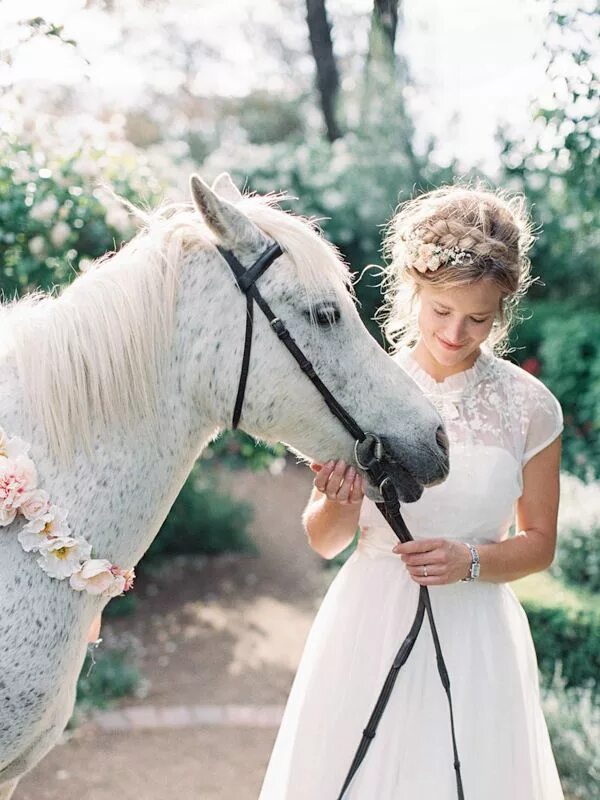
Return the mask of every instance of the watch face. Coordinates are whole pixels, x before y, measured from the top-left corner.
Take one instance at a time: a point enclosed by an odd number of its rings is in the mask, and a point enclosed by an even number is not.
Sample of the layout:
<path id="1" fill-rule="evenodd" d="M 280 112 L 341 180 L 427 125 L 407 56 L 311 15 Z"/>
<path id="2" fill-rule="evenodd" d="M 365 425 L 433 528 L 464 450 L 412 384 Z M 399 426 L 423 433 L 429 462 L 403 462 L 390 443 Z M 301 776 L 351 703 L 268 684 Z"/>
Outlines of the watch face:
<path id="1" fill-rule="evenodd" d="M 473 577 L 479 577 L 480 570 L 480 566 L 478 563 L 472 565 L 472 573 Z"/>

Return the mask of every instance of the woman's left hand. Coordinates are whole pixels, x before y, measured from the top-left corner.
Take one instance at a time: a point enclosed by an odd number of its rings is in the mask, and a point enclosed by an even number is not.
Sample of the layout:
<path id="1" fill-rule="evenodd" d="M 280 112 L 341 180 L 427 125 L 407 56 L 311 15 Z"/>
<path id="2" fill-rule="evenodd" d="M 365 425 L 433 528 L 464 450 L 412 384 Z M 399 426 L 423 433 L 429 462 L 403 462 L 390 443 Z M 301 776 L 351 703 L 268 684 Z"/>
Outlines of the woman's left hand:
<path id="1" fill-rule="evenodd" d="M 469 549 L 464 542 L 456 540 L 436 538 L 437 539 L 421 539 L 405 542 L 400 542 L 393 548 L 393 552 L 400 554 L 412 579 L 420 585 L 426 586 L 447 584 L 457 582 L 469 574 L 471 563 L 471 555 Z M 424 566 L 427 566 L 427 576 L 424 576 Z"/>

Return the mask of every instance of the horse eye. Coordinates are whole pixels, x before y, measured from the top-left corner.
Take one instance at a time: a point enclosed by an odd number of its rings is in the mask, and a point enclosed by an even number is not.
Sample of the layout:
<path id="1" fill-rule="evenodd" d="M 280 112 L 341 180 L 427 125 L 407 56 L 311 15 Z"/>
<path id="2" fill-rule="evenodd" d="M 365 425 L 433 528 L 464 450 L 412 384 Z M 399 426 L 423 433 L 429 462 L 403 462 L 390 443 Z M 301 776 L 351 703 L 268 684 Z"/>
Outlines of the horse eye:
<path id="1" fill-rule="evenodd" d="M 331 326 L 337 323 L 340 319 L 340 312 L 336 305 L 328 304 L 315 307 L 313 310 L 313 318 L 319 326 Z M 306 315 L 310 318 L 310 312 L 306 311 Z"/>

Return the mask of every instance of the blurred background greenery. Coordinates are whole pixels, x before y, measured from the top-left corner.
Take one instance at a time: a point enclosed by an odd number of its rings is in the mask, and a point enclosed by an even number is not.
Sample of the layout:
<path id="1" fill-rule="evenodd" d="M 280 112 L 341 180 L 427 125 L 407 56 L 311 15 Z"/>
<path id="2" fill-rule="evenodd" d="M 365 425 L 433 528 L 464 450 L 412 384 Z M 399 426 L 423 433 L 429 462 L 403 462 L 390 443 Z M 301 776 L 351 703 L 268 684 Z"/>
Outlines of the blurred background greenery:
<path id="1" fill-rule="evenodd" d="M 600 192 L 599 9 L 595 1 L 536 0 L 517 4 L 502 28 L 497 4 L 452 3 L 458 28 L 436 29 L 434 2 L 417 5 L 406 0 L 285 0 L 275 3 L 77 1 L 44 4 L 42 17 L 33 12 L 34 4 L 6 2 L 1 36 L 0 105 L 0 287 L 7 298 L 31 289 L 64 285 L 96 258 L 126 241 L 135 233 L 126 210 L 102 187 L 107 186 L 136 203 L 149 206 L 164 198 L 185 199 L 188 174 L 195 170 L 209 180 L 226 169 L 240 185 L 259 192 L 287 192 L 286 208 L 319 219 L 326 236 L 337 245 L 360 280 L 356 288 L 364 321 L 381 344 L 382 338 L 372 318 L 381 301 L 377 278 L 383 227 L 399 201 L 458 177 L 484 177 L 492 184 L 526 193 L 539 231 L 532 258 L 535 282 L 523 307 L 525 320 L 512 333 L 513 359 L 544 381 L 560 400 L 565 414 L 563 504 L 557 560 L 551 571 L 521 595 L 531 620 L 547 692 L 546 704 L 561 768 L 573 796 L 591 798 L 600 773 L 600 726 L 596 700 L 600 658 L 600 624 L 593 594 L 600 587 Z M 246 535 L 250 509 L 216 493 L 210 473 L 216 466 L 281 469 L 283 451 L 266 448 L 237 433 L 217 439 L 193 472 L 145 560 L 157 560 L 177 552 L 220 552 L 253 548 Z M 518 125 L 509 119 L 511 100 L 523 98 L 526 55 L 511 73 L 511 48 L 527 25 L 533 34 L 530 57 L 540 76 Z M 505 107 L 492 109 L 473 95 L 471 81 L 481 69 L 484 89 L 506 99 Z M 483 26 L 497 25 L 497 35 L 482 50 Z M 487 140 L 487 150 L 476 150 L 477 137 Z M 87 680 L 81 693 L 94 691 Z"/>

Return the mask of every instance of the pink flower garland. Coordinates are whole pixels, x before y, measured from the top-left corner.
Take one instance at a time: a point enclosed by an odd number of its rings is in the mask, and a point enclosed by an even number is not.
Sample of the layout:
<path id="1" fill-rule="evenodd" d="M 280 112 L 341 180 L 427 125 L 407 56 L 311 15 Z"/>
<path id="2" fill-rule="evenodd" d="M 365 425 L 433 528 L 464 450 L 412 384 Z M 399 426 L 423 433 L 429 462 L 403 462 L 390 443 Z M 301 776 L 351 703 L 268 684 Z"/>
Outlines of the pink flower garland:
<path id="1" fill-rule="evenodd" d="M 37 563 L 50 577 L 62 580 L 69 578 L 70 586 L 76 591 L 85 591 L 90 594 L 114 597 L 132 588 L 135 575 L 133 568 L 124 570 L 105 559 L 91 558 L 92 547 L 85 539 L 74 537 L 66 520 L 68 511 L 52 504 L 48 493 L 37 487 L 38 475 L 34 464 L 27 454 L 31 445 L 17 437 L 9 438 L 0 426 L 0 528 L 9 526 L 19 513 L 28 520 L 16 537 L 25 551 L 38 553 Z"/>

